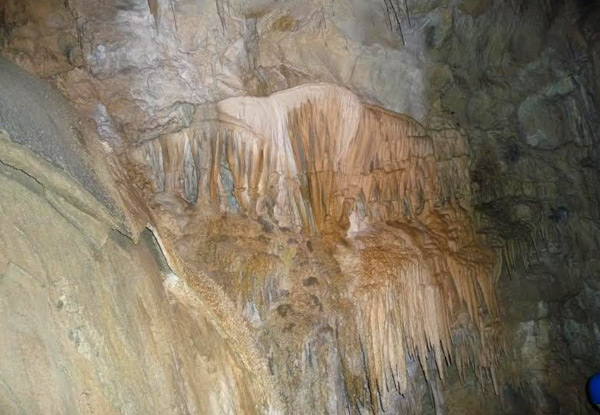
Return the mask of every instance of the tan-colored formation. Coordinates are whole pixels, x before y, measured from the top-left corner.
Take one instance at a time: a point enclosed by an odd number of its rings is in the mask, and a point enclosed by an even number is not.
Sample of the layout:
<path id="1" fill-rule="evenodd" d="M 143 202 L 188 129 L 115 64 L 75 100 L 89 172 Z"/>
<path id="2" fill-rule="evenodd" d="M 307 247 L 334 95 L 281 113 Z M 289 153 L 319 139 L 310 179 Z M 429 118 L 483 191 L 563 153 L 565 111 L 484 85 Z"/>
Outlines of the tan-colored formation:
<path id="1" fill-rule="evenodd" d="M 337 334 L 343 356 L 361 355 L 342 363 L 349 395 L 364 395 L 365 386 L 357 372 L 367 378 L 370 404 L 375 408 L 391 391 L 404 392 L 407 388 L 406 357 L 424 360 L 432 350 L 442 380 L 446 363 L 455 359 L 461 373 L 469 366 L 475 367 L 480 377 L 493 373 L 500 347 L 494 286 L 500 268 L 497 253 L 484 245 L 472 226 L 467 140 L 458 130 L 429 131 L 413 119 L 363 104 L 352 92 L 331 84 L 314 84 L 283 91 L 264 98 L 241 97 L 224 100 L 214 106 L 198 109 L 191 127 L 138 146 L 128 157 L 150 197 L 165 193 L 180 197 L 205 212 L 245 215 L 296 234 L 324 238 L 337 246 L 334 255 L 342 274 L 350 277 L 351 284 L 338 288 L 354 307 L 354 323 Z"/>
<path id="2" fill-rule="evenodd" d="M 418 215 L 427 204 L 430 209 L 458 198 L 468 208 L 470 200 L 465 137 L 452 130 L 436 132 L 428 131 L 414 120 L 376 108 L 364 106 L 353 93 L 343 88 L 327 84 L 304 86 L 274 94 L 267 99 L 243 97 L 228 99 L 205 111 L 199 110 L 195 122 L 191 127 L 138 147 L 133 153 L 133 160 L 152 169 L 151 177 L 154 190 L 177 193 L 192 204 L 197 201 L 220 203 L 225 211 L 239 208 L 247 214 L 271 217 L 282 227 L 313 232 L 323 232 L 330 224 L 347 230 L 350 221 L 375 223 Z"/>
<path id="3" fill-rule="evenodd" d="M 142 413 L 233 413 L 255 414 L 277 413 L 278 398 L 240 316 L 228 309 L 230 303 L 213 281 L 195 273 L 191 277 L 180 267 L 176 256 L 168 255 L 169 270 L 162 262 L 149 231 L 136 235 L 137 244 L 124 236 L 127 226 L 71 176 L 13 140 L 0 129 L 0 286 L 0 307 L 3 317 L 0 322 L 0 371 L 4 388 L 0 398 L 0 412 L 4 414 L 52 413 L 111 414 L 132 411 Z M 166 235 L 159 242 L 164 253 L 173 252 Z"/>

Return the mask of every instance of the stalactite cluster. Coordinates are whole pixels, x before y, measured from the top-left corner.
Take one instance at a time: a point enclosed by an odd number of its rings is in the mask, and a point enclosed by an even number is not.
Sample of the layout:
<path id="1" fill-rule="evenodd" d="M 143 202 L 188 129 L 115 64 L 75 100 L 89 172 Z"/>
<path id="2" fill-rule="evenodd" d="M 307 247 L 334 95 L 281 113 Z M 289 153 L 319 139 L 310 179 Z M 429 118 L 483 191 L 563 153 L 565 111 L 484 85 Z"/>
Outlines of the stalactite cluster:
<path id="1" fill-rule="evenodd" d="M 297 414 L 582 414 L 590 411 L 584 385 L 600 365 L 600 283 L 600 35 L 600 1 L 392 0 L 2 0 L 0 10 L 0 413 Z"/>
<path id="2" fill-rule="evenodd" d="M 471 366 L 482 379 L 494 373 L 501 347 L 501 335 L 494 289 L 500 266 L 499 256 L 476 234 L 472 221 L 466 137 L 456 130 L 429 131 L 413 119 L 364 104 L 351 92 L 335 85 L 314 84 L 283 91 L 266 98 L 241 97 L 224 100 L 214 106 L 198 109 L 191 127 L 138 146 L 129 155 L 129 162 L 150 198 L 162 193 L 173 195 L 206 212 L 242 215 L 297 234 L 324 238 L 338 245 L 334 255 L 341 272 L 353 281 L 341 293 L 353 305 L 353 324 L 346 323 L 337 332 L 348 394 L 374 408 L 382 407 L 390 393 L 404 393 L 408 390 L 407 359 L 419 359 L 424 367 L 426 357 L 433 354 L 439 375 L 443 380 L 446 363 L 455 362 L 461 374 Z"/>
<path id="3" fill-rule="evenodd" d="M 153 191 L 178 194 L 190 203 L 203 202 L 218 203 L 226 210 L 240 210 L 251 216 L 265 216 L 272 219 L 281 227 L 314 233 L 322 232 L 333 226 L 352 231 L 359 230 L 360 224 L 415 218 L 423 212 L 456 200 L 460 203 L 459 209 L 469 209 L 468 158 L 465 137 L 453 130 L 428 131 L 412 119 L 363 105 L 354 94 L 344 88 L 323 84 L 305 86 L 275 94 L 267 99 L 242 97 L 221 101 L 212 114 L 200 110 L 192 127 L 139 146 L 131 154 L 131 160 L 150 171 L 149 177 Z"/>

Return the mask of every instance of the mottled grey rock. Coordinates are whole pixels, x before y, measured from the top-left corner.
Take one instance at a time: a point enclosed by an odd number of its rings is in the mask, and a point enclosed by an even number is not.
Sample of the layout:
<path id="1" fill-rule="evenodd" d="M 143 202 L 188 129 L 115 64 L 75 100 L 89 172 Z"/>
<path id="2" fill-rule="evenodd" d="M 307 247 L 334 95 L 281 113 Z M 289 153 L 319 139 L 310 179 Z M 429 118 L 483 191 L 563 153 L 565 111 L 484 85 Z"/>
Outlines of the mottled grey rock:
<path id="1" fill-rule="evenodd" d="M 550 150 L 555 148 L 562 144 L 565 140 L 565 134 L 564 123 L 561 110 L 557 103 L 543 95 L 537 95 L 526 100 L 519 108 L 518 112 L 519 120 L 522 131 L 522 138 L 528 145 L 545 150 Z"/>

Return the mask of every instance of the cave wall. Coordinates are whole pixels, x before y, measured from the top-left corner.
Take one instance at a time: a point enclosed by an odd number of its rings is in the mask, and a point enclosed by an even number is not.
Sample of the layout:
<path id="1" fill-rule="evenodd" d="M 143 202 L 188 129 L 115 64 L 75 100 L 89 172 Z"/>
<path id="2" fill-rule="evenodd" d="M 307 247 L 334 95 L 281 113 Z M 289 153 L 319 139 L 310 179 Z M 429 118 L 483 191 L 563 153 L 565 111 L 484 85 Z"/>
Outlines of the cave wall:
<path id="1" fill-rule="evenodd" d="M 222 337 L 200 306 L 189 306 L 184 290 L 177 287 L 178 277 L 157 262 L 157 245 L 149 231 L 144 234 L 137 245 L 111 228 L 110 224 L 93 218 L 97 212 L 68 204 L 68 195 L 58 194 L 49 189 L 55 182 L 41 183 L 37 172 L 11 165 L 3 156 L 0 172 L 1 212 L 0 261 L 1 313 L 0 368 L 1 374 L 0 408 L 4 414 L 78 413 L 129 414 L 138 413 L 263 413 L 248 380 L 249 375 L 229 343 Z M 3 152 L 7 137 L 1 135 Z M 50 174 L 45 165 L 40 172 Z"/>
<path id="2" fill-rule="evenodd" d="M 440 99 L 441 110 L 455 114 L 458 123 L 468 128 L 473 157 L 472 178 L 475 194 L 475 209 L 481 213 L 482 227 L 500 235 L 505 242 L 505 269 L 499 287 L 505 314 L 505 322 L 516 358 L 515 373 L 523 390 L 517 393 L 510 391 L 507 395 L 522 407 L 514 409 L 515 413 L 586 413 L 591 411 L 584 394 L 585 381 L 597 368 L 598 333 L 594 319 L 597 312 L 595 284 L 598 255 L 597 201 L 598 197 L 598 97 L 598 36 L 598 6 L 592 2 L 472 2 L 487 6 L 486 11 L 452 21 L 454 36 L 441 46 L 441 59 L 453 67 L 453 81 Z M 472 45 L 479 53 L 458 53 L 457 41 Z"/>
<path id="3" fill-rule="evenodd" d="M 400 397 L 412 395 L 414 368 L 433 366 L 426 374 L 432 384 L 444 378 L 446 363 L 452 359 L 463 377 L 467 368 L 475 368 L 479 380 L 491 388 L 497 387 L 496 370 L 503 345 L 494 288 L 501 265 L 499 251 L 475 233 L 472 221 L 466 138 L 454 129 L 428 130 L 413 119 L 361 103 L 356 94 L 332 84 L 307 84 L 260 98 L 231 98 L 198 111 L 189 128 L 140 145 L 130 152 L 127 164 L 132 165 L 161 233 L 167 235 L 179 257 L 190 269 L 203 270 L 227 292 L 247 320 L 281 388 L 289 412 L 331 410 L 420 411 L 422 391 L 409 399 Z M 316 357 L 326 360 L 317 366 L 311 361 Z M 308 393 L 297 395 L 298 386 Z M 329 373 L 321 380 L 325 367 Z"/>
<path id="4" fill-rule="evenodd" d="M 278 391 L 288 412 L 412 411 L 418 413 L 589 413 L 582 386 L 598 365 L 600 332 L 594 319 L 598 311 L 598 95 L 598 7 L 590 1 L 383 1 L 367 5 L 359 1 L 163 1 L 37 1 L 7 2 L 0 6 L 2 54 L 53 84 L 72 103 L 89 129 L 83 135 L 95 138 L 124 169 L 140 196 L 127 206 L 144 206 L 144 224 L 129 225 L 129 230 L 153 221 L 182 268 L 200 271 L 223 290 L 236 312 L 248 322 L 250 336 L 283 390 Z M 465 140 L 462 163 L 455 181 L 466 187 L 467 226 L 476 226 L 483 247 L 502 256 L 504 266 L 495 287 L 506 347 L 497 369 L 502 379 L 457 369 L 456 358 L 441 383 L 433 354 L 429 359 L 409 355 L 405 362 L 410 394 L 375 394 L 374 378 L 351 353 L 361 349 L 360 343 L 344 350 L 344 331 L 357 329 L 347 323 L 356 303 L 378 303 L 376 298 L 357 299 L 352 290 L 354 264 L 347 262 L 371 244 L 394 243 L 403 238 L 368 221 L 368 228 L 378 230 L 376 241 L 357 238 L 346 248 L 312 232 L 316 229 L 343 235 L 352 224 L 325 220 L 329 209 L 317 203 L 323 192 L 299 191 L 303 206 L 324 214 L 298 214 L 286 224 L 248 208 L 250 188 L 237 184 L 243 162 L 251 163 L 253 152 L 237 142 L 228 124 L 240 124 L 263 138 L 270 135 L 253 123 L 281 116 L 274 108 L 245 120 L 242 110 L 227 111 L 242 96 L 261 97 L 318 81 L 338 85 L 365 105 L 403 114 L 432 136 L 443 130 Z M 467 319 L 454 336 L 476 332 Z M 207 171 L 216 171 L 216 181 L 196 184 Z M 222 150 L 222 157 L 207 156 L 206 148 Z M 219 147 L 219 136 L 238 144 Z M 379 209 L 380 217 L 390 220 L 388 207 Z M 392 261 L 378 256 L 374 264 Z M 262 105 L 254 101 L 244 104 L 250 108 Z"/>
<path id="5" fill-rule="evenodd" d="M 136 226 L 142 214 L 127 209 L 131 201 L 122 199 L 111 171 L 111 166 L 94 145 L 85 146 L 76 133 L 77 115 L 57 92 L 2 58 L 0 82 L 3 91 L 1 107 L 3 126 L 16 133 L 14 137 L 0 130 L 0 292 L 1 327 L 0 352 L 0 410 L 5 414 L 74 413 L 134 414 L 139 413 L 266 413 L 275 405 L 258 378 L 262 374 L 244 359 L 243 347 L 233 341 L 219 318 L 170 266 L 155 235 Z"/>

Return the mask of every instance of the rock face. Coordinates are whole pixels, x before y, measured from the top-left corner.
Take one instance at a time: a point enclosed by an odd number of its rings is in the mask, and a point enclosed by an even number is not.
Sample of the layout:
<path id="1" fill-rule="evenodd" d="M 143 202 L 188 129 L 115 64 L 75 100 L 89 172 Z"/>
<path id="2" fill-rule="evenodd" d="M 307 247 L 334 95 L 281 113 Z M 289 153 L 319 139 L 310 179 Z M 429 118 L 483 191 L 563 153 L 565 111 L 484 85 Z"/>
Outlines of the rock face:
<path id="1" fill-rule="evenodd" d="M 210 309 L 167 264 L 151 231 L 142 232 L 137 245 L 121 233 L 127 229 L 117 215 L 65 170 L 44 159 L 52 154 L 37 155 L 2 132 L 0 136 L 0 230 L 0 306 L 2 311 L 0 348 L 2 381 L 0 409 L 9 414 L 55 413 L 265 413 L 269 404 L 255 370 L 245 362 Z M 14 106 L 27 105 L 34 125 L 44 125 L 45 120 L 37 117 L 42 106 L 30 99 L 29 91 L 39 92 L 40 84 L 3 64 L 11 82 L 24 92 Z M 65 136 L 47 136 L 55 142 L 51 147 L 65 154 L 82 154 L 84 148 L 64 129 Z M 114 193 L 97 176 L 92 189 L 108 200 Z M 69 159 L 70 167 L 88 161 L 93 155 L 88 153 L 88 160 Z M 66 120 L 50 116 L 50 120 L 64 127 Z M 60 105 L 61 99 L 49 92 L 49 99 Z M 96 159 L 95 169 L 110 167 Z M 113 209 L 124 204 L 114 199 Z M 23 133 L 36 133 L 35 129 L 26 129 Z"/>
<path id="2" fill-rule="evenodd" d="M 134 148 L 129 156 L 138 176 L 147 179 L 147 201 L 157 219 L 159 233 L 167 232 L 178 254 L 191 269 L 207 270 L 211 264 L 220 264 L 212 274 L 259 333 L 265 355 L 280 354 L 271 363 L 277 378 L 291 382 L 283 390 L 290 413 L 298 406 L 318 412 L 326 408 L 334 412 L 354 406 L 379 410 L 400 410 L 397 396 L 409 390 L 407 366 L 411 360 L 432 358 L 442 379 L 446 360 L 455 360 L 462 373 L 470 363 L 478 368 L 480 376 L 495 375 L 500 336 L 494 286 L 500 263 L 494 251 L 478 238 L 471 223 L 466 139 L 456 129 L 429 131 L 414 120 L 365 105 L 347 89 L 327 84 L 308 84 L 261 98 L 230 98 L 198 111 L 189 128 Z M 294 394 L 305 377 L 315 375 L 310 365 L 299 373 L 287 374 L 290 354 L 298 360 L 324 358 L 334 384 L 320 387 L 339 391 L 332 409 L 328 401 Z M 319 240 L 325 252 L 315 253 L 312 238 Z M 332 265 L 328 270 L 316 262 L 318 256 Z M 337 348 L 323 352 L 313 350 L 333 345 Z M 332 290 L 321 290 L 323 283 Z"/>
<path id="3" fill-rule="evenodd" d="M 600 331 L 593 317 L 599 312 L 598 107 L 599 85 L 598 6 L 589 1 L 377 1 L 159 0 L 97 1 L 9 0 L 0 4 L 0 53 L 49 82 L 70 102 L 5 61 L 0 61 L 0 113 L 1 145 L 0 300 L 4 338 L 0 338 L 0 412 L 14 413 L 515 413 L 589 413 L 584 394 L 585 378 L 597 371 Z"/>
<path id="4" fill-rule="evenodd" d="M 3 161 L 0 179 L 2 219 L 1 256 L 2 317 L 1 364 L 3 391 L 0 397 L 1 412 L 9 414 L 54 413 L 262 413 L 261 404 L 253 393 L 249 376 L 231 346 L 221 335 L 199 305 L 191 304 L 177 276 L 160 269 L 155 257 L 156 247 L 153 237 L 148 233 L 143 235 L 138 246 L 112 230 L 109 224 L 93 219 L 94 211 L 83 211 L 72 205 L 25 173 L 5 165 Z"/>

